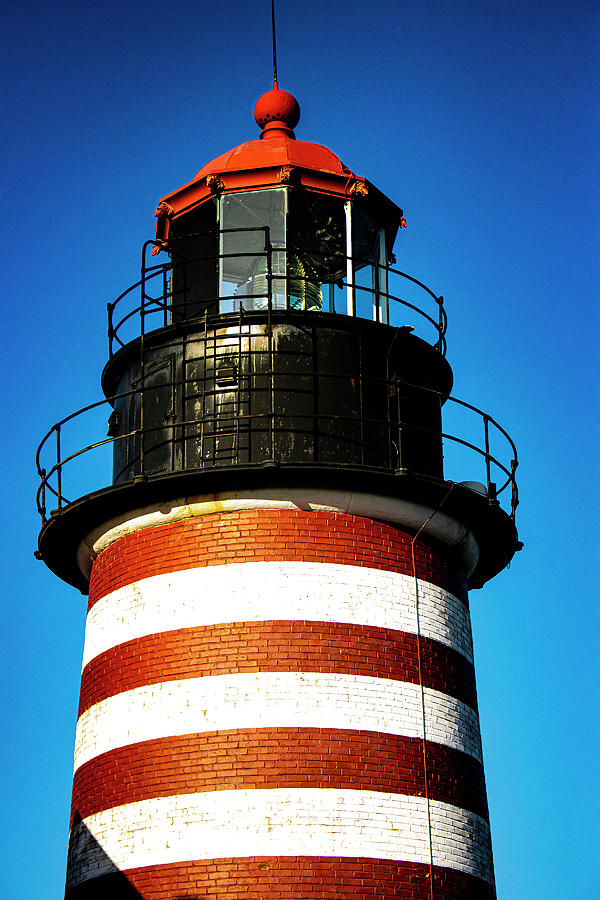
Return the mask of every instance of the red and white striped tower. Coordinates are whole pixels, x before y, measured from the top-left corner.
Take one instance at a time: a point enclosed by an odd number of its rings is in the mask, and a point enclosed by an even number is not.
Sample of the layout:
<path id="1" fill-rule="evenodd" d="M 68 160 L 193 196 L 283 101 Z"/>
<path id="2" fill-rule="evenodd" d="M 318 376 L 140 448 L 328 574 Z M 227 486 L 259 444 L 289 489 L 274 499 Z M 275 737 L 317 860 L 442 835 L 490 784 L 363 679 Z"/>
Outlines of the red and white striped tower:
<path id="1" fill-rule="evenodd" d="M 489 416 L 485 421 L 487 486 L 455 485 L 442 477 L 440 411 L 450 392 L 452 374 L 443 354 L 443 310 L 434 347 L 414 333 L 392 309 L 390 252 L 403 212 L 325 148 L 295 140 L 298 106 L 288 93 L 274 89 L 256 104 L 261 137 L 221 156 L 159 204 L 156 248 L 168 251 L 170 261 L 143 269 L 139 335 L 120 339 L 132 317 L 111 308 L 111 353 L 102 381 L 112 409 L 109 432 L 114 445 L 114 484 L 63 506 L 60 464 L 59 509 L 42 527 L 39 555 L 66 581 L 90 591 L 77 734 L 66 897 L 78 898 L 332 898 L 400 897 L 412 900 L 494 898 L 495 891 L 475 687 L 467 586 L 480 586 L 504 566 L 518 546 L 512 518 L 499 507 L 490 478 Z M 44 490 L 54 483 L 43 469 Z"/>

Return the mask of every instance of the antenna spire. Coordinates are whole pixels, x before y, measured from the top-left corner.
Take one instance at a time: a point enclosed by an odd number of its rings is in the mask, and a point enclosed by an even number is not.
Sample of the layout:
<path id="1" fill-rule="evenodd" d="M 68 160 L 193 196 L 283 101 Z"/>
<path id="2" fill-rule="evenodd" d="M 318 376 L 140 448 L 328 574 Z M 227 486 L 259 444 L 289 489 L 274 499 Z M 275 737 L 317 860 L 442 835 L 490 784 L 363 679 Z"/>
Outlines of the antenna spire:
<path id="1" fill-rule="evenodd" d="M 277 64 L 276 51 L 276 38 L 275 15 L 275 0 L 271 0 L 272 36 L 273 64 L 274 82 L 273 86 L 276 91 L 278 88 Z"/>

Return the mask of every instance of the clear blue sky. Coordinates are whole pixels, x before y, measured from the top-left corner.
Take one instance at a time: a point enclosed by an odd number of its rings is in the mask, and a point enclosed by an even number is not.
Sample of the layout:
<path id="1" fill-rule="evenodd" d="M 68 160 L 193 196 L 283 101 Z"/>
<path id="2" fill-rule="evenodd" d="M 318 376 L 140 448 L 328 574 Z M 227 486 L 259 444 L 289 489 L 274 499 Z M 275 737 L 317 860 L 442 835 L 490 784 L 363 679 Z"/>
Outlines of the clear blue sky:
<path id="1" fill-rule="evenodd" d="M 519 529 L 526 548 L 494 582 L 472 595 L 476 664 L 499 900 L 579 900 L 600 891 L 593 857 L 597 846 L 597 521 L 598 241 L 597 120 L 599 12 L 592 0 L 365 2 L 279 2 L 279 85 L 296 93 L 303 111 L 297 137 L 325 144 L 403 207 L 408 223 L 397 244 L 399 265 L 445 295 L 449 318 L 448 349 L 457 394 L 491 411 L 515 436 L 521 456 Z M 138 278 L 140 244 L 153 234 L 156 199 L 192 178 L 206 161 L 257 133 L 252 117 L 253 102 L 271 83 L 269 2 L 181 2 L 31 3 L 6 9 L 2 80 L 6 131 L 1 145 L 4 231 L 4 478 L 2 536 L 4 597 L 2 745 L 4 749 L 1 896 L 15 900 L 62 897 L 84 616 L 84 599 L 33 559 L 37 530 L 33 453 L 46 428 L 67 413 L 100 396 L 99 375 L 106 357 L 105 304 Z M 97 486 L 110 478 L 99 471 Z"/>

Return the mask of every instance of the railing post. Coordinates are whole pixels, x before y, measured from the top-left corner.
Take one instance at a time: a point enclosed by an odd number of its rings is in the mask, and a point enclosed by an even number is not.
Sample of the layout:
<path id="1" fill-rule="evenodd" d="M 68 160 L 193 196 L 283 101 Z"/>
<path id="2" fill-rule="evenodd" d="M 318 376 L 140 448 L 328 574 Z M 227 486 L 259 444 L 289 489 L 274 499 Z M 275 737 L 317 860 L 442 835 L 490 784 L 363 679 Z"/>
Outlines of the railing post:
<path id="1" fill-rule="evenodd" d="M 113 324 L 113 303 L 107 303 L 108 325 L 108 331 L 109 353 L 109 358 L 111 358 L 113 354 L 113 339 L 114 335 Z"/>
<path id="2" fill-rule="evenodd" d="M 485 458 L 486 466 L 486 477 L 488 497 L 489 500 L 496 500 L 496 485 L 491 480 L 490 448 L 489 443 L 489 416 L 485 413 L 483 414 L 484 424 Z"/>
<path id="3" fill-rule="evenodd" d="M 56 449 L 57 471 L 57 483 L 58 505 L 59 510 L 62 506 L 62 476 L 61 453 L 61 438 L 60 425 L 56 425 Z"/>
<path id="4" fill-rule="evenodd" d="M 519 462 L 513 458 L 511 462 L 511 518 L 514 522 L 517 507 L 519 503 L 518 494 L 518 490 L 516 482 L 516 470 Z"/>
<path id="5" fill-rule="evenodd" d="M 41 503 L 40 512 L 42 519 L 42 524 L 45 525 L 46 521 L 46 482 L 47 470 L 43 467 L 40 472 L 42 478 L 41 487 Z"/>
<path id="6" fill-rule="evenodd" d="M 204 468 L 205 454 L 205 432 L 206 410 L 207 376 L 205 365 L 201 382 L 202 388 L 202 407 L 200 419 L 200 466 Z M 205 359 L 207 354 L 207 329 L 208 311 L 205 307 L 203 317 L 203 352 Z"/>
<path id="7" fill-rule="evenodd" d="M 144 344 L 145 326 L 145 316 L 144 295 L 140 308 L 140 378 L 141 386 L 140 409 L 140 476 L 144 476 L 144 449 L 145 437 L 144 433 L 145 415 L 145 350 Z"/>
<path id="8" fill-rule="evenodd" d="M 167 264 L 165 264 L 162 271 L 163 279 L 163 325 L 166 327 L 168 324 L 168 293 L 167 270 Z"/>
<path id="9" fill-rule="evenodd" d="M 438 299 L 438 341 L 436 347 L 442 353 L 443 345 L 444 321 L 444 299 L 441 294 Z"/>
<path id="10" fill-rule="evenodd" d="M 238 309 L 238 335 L 237 358 L 237 369 L 238 387 L 235 396 L 235 425 L 234 448 L 233 457 L 238 464 L 241 460 L 241 454 L 240 419 L 242 415 L 242 373 L 244 369 L 242 351 L 242 339 L 243 315 L 241 303 Z M 249 344 L 252 342 L 250 338 Z"/>

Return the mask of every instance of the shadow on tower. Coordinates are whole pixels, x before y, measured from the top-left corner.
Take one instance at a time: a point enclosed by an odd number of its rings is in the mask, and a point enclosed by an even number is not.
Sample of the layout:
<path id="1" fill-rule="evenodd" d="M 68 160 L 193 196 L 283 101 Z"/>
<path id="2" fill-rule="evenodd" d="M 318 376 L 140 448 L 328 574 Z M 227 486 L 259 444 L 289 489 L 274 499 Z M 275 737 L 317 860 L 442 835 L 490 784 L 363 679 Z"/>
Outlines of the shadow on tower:
<path id="1" fill-rule="evenodd" d="M 118 868 L 86 826 L 80 815 L 76 813 L 72 825 L 69 841 L 67 870 L 70 876 L 65 893 L 65 900 L 105 900 L 109 897 L 113 900 L 147 900 L 145 896 L 138 891 Z M 196 893 L 174 894 L 172 900 L 207 900 L 209 899 Z M 75 884 L 71 883 L 80 875 L 82 869 L 100 873 Z"/>

